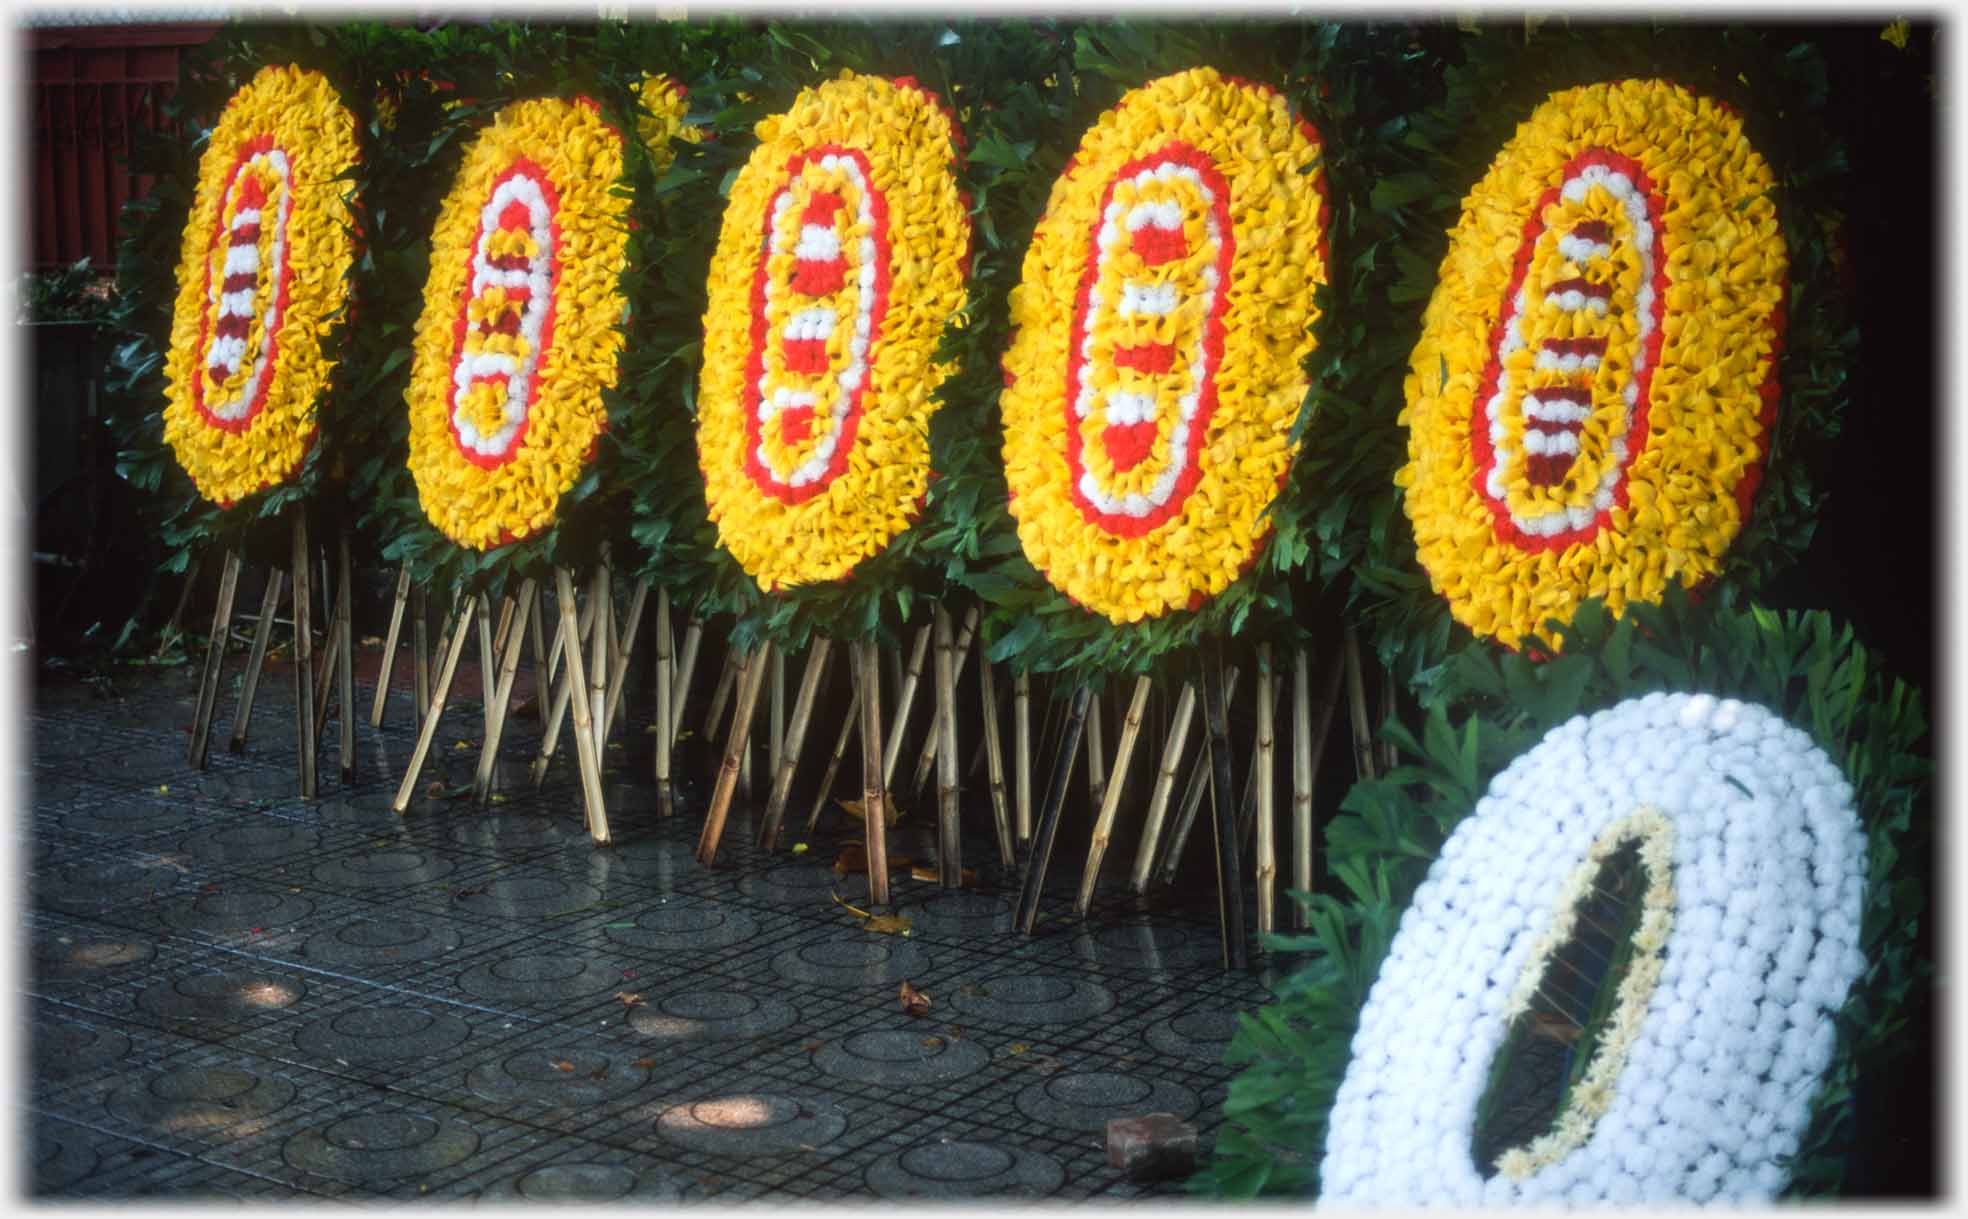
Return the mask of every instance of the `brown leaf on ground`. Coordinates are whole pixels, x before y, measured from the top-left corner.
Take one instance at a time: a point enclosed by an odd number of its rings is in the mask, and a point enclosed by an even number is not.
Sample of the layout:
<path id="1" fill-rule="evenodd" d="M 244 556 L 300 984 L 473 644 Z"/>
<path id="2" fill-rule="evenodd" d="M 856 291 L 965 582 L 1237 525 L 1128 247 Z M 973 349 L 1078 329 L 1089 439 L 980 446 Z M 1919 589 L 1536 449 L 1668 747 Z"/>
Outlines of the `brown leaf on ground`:
<path id="1" fill-rule="evenodd" d="M 903 1010 L 912 1017 L 925 1016 L 933 1003 L 931 997 L 916 990 L 906 979 L 901 982 L 898 993 L 898 997 Z"/>
<path id="2" fill-rule="evenodd" d="M 921 1044 L 925 1047 L 933 1048 L 945 1045 L 945 1039 L 939 1036 L 932 1035 L 921 1039 Z"/>
<path id="3" fill-rule="evenodd" d="M 842 848 L 832 865 L 832 870 L 838 875 L 844 876 L 853 873 L 865 873 L 868 868 L 865 844 L 851 843 Z"/>
<path id="4" fill-rule="evenodd" d="M 909 934 L 912 926 L 909 917 L 896 915 L 880 915 L 868 918 L 862 925 L 866 930 L 884 934 Z"/>
<path id="5" fill-rule="evenodd" d="M 913 866 L 910 872 L 912 879 L 934 883 L 940 879 L 940 873 L 938 866 L 932 863 Z M 977 874 L 974 868 L 960 868 L 959 873 L 959 886 L 965 888 L 974 888 L 977 883 Z"/>
<path id="6" fill-rule="evenodd" d="M 632 1067 L 647 1070 L 655 1069 L 659 1065 L 656 1059 L 650 1058 L 641 1058 L 634 1061 L 630 1064 Z"/>
<path id="7" fill-rule="evenodd" d="M 575 1070 L 575 1066 L 571 1061 L 563 1060 L 552 1061 L 550 1065 L 559 1071 L 566 1073 L 570 1073 Z"/>
<path id="8" fill-rule="evenodd" d="M 630 992 L 617 992 L 616 997 L 627 1009 L 644 1003 L 641 993 Z"/>

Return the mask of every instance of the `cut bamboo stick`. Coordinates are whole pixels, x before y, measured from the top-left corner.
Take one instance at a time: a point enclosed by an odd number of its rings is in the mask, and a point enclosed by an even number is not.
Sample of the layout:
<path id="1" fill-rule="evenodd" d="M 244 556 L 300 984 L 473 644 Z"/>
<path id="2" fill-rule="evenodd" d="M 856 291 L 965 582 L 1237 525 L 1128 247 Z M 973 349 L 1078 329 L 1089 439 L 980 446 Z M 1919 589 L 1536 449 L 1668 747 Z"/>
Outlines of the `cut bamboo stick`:
<path id="1" fill-rule="evenodd" d="M 857 664 L 861 676 L 860 733 L 862 743 L 864 836 L 871 906 L 887 906 L 890 899 L 886 837 L 886 798 L 881 766 L 883 756 L 880 717 L 880 680 L 878 654 L 874 640 L 860 640 L 854 645 Z"/>
<path id="2" fill-rule="evenodd" d="M 552 681 L 556 676 L 565 653 L 565 625 L 557 626 L 555 637 L 548 655 L 547 680 Z M 578 638 L 583 641 L 590 640 L 593 616 L 596 608 L 594 601 L 579 607 L 577 622 Z"/>
<path id="3" fill-rule="evenodd" d="M 925 623 L 918 631 L 912 646 L 908 667 L 901 686 L 894 719 L 890 727 L 882 759 L 881 780 L 885 792 L 891 788 L 909 718 L 932 633 L 931 624 Z"/>
<path id="4" fill-rule="evenodd" d="M 248 738 L 248 732 L 259 681 L 264 669 L 280 598 L 285 584 L 285 572 L 275 565 L 268 570 L 259 618 L 256 622 L 254 639 L 228 749 L 234 753 L 243 752 Z"/>
<path id="5" fill-rule="evenodd" d="M 1046 868 L 1055 838 L 1074 764 L 1079 752 L 1091 694 L 1091 687 L 1079 686 L 1073 694 L 1061 743 L 1046 791 L 1032 850 L 1029 857 L 1013 926 L 1030 936 L 1035 928 Z"/>
<path id="6" fill-rule="evenodd" d="M 728 726 L 721 731 L 719 726 L 726 723 L 724 712 L 739 675 L 748 657 L 734 646 L 727 648 L 721 673 L 711 701 L 709 713 L 705 721 L 705 734 L 707 738 L 721 742 L 728 739 L 730 732 Z"/>
<path id="7" fill-rule="evenodd" d="M 410 571 L 407 563 L 400 569 L 396 593 L 381 655 L 371 714 L 371 728 L 380 729 L 383 723 L 392 669 L 410 593 Z"/>
<path id="8" fill-rule="evenodd" d="M 310 620 L 310 569 L 311 555 L 305 509 L 303 505 L 295 510 L 293 518 L 292 551 L 293 613 L 295 636 L 294 666 L 297 703 L 297 732 L 299 747 L 300 795 L 311 800 L 316 794 L 316 710 L 311 682 L 312 656 L 312 638 Z"/>
<path id="9" fill-rule="evenodd" d="M 1248 772 L 1243 796 L 1238 807 L 1236 833 L 1241 852 L 1254 851 L 1257 802 L 1256 797 L 1256 769 L 1254 765 Z M 1269 701 L 1270 713 L 1275 724 L 1278 705 L 1283 687 L 1273 679 Z M 1255 754 L 1256 735 L 1253 731 L 1253 759 Z M 1258 713 L 1254 708 L 1254 719 Z"/>
<path id="10" fill-rule="evenodd" d="M 338 672 L 338 746 L 340 779 L 344 785 L 352 784 L 355 777 L 355 700 L 353 674 L 355 643 L 352 621 L 352 577 L 347 528 L 337 530 L 337 614 L 342 643 Z"/>
<path id="11" fill-rule="evenodd" d="M 496 686 L 491 695 L 492 714 L 482 746 L 474 786 L 474 798 L 482 806 L 490 799 L 499 745 L 503 732 L 520 658 L 526 639 L 526 627 L 537 589 L 535 579 L 526 577 L 517 598 L 507 598 L 517 614 L 517 629 L 510 631 L 499 667 Z"/>
<path id="12" fill-rule="evenodd" d="M 531 702 L 536 719 L 544 726 L 547 716 L 551 680 L 548 675 L 549 654 L 544 642 L 544 625 L 543 596 L 536 582 L 528 614 L 528 633 L 531 643 L 533 684 L 534 690 Z"/>
<path id="13" fill-rule="evenodd" d="M 845 754 L 848 740 L 857 724 L 861 697 L 857 667 L 852 649 L 854 645 L 850 645 L 850 683 L 852 690 L 848 706 L 843 716 L 831 756 L 804 827 L 804 834 L 811 835 L 817 825 L 819 816 L 831 794 L 834 780 Z"/>
<path id="14" fill-rule="evenodd" d="M 490 733 L 492 693 L 491 688 L 497 669 L 492 635 L 489 593 L 485 611 L 477 616 L 476 631 L 479 643 L 479 676 L 481 719 L 481 740 Z"/>
<path id="15" fill-rule="evenodd" d="M 1372 746 L 1372 734 L 1367 708 L 1360 650 L 1356 630 L 1350 625 L 1345 628 L 1343 642 L 1347 684 L 1358 778 L 1372 780 L 1377 773 Z"/>
<path id="16" fill-rule="evenodd" d="M 416 746 L 392 804 L 393 811 L 405 814 L 436 735 L 453 678 L 466 645 L 477 596 L 466 593 L 456 611 L 455 629 L 438 642 L 445 646 L 432 693 L 432 701 L 423 718 Z"/>
<path id="17" fill-rule="evenodd" d="M 1196 695 L 1194 682 L 1185 682 L 1180 692 L 1162 754 L 1128 885 L 1129 891 L 1138 894 L 1146 889 L 1154 859 L 1156 846 L 1161 836 L 1179 765 L 1185 750 L 1196 705 Z"/>
<path id="18" fill-rule="evenodd" d="M 1263 642 L 1258 649 L 1258 684 L 1256 738 L 1254 766 L 1256 791 L 1256 873 L 1257 929 L 1261 936 L 1275 930 L 1275 895 L 1277 872 L 1274 817 L 1274 724 L 1273 696 L 1274 679 L 1271 645 Z"/>
<path id="19" fill-rule="evenodd" d="M 938 706 L 930 734 L 938 743 L 938 872 L 940 885 L 947 889 L 961 887 L 961 829 L 959 815 L 955 720 L 955 687 L 956 657 L 950 616 L 943 606 L 937 605 L 932 613 L 936 651 L 936 696 Z"/>
<path id="20" fill-rule="evenodd" d="M 1084 915 L 1090 906 L 1100 866 L 1108 846 L 1125 782 L 1125 777 L 1140 731 L 1152 685 L 1151 679 L 1145 674 L 1137 678 L 1116 749 L 1109 782 L 1104 791 L 1082 880 L 1075 907 L 1076 913 Z"/>
<path id="21" fill-rule="evenodd" d="M 426 591 L 421 585 L 413 589 L 412 604 L 413 703 L 419 722 L 427 714 L 430 698 L 430 657 L 428 633 L 428 600 Z"/>
<path id="22" fill-rule="evenodd" d="M 592 660 L 587 668 L 589 719 L 597 768 L 605 762 L 607 679 L 611 658 L 613 604 L 611 583 L 612 573 L 604 545 L 601 559 L 592 578 L 591 599 L 595 607 L 591 638 Z"/>
<path id="23" fill-rule="evenodd" d="M 769 675 L 768 742 L 768 774 L 772 776 L 775 783 L 786 746 L 786 690 L 784 649 L 774 648 Z"/>
<path id="24" fill-rule="evenodd" d="M 1164 884 L 1172 882 L 1200 811 L 1212 772 L 1207 728 L 1189 783 L 1185 786 L 1183 798 L 1167 849 L 1156 871 L 1157 878 Z M 1225 700 L 1233 698 L 1240 679 L 1240 670 L 1232 665 L 1225 676 Z"/>
<path id="25" fill-rule="evenodd" d="M 571 683 L 567 671 L 564 667 L 553 687 L 551 704 L 543 731 L 541 746 L 532 767 L 531 782 L 535 788 L 542 786 L 549 766 L 558 746 L 559 737 L 568 719 L 569 708 L 576 700 L 576 693 L 582 701 L 589 699 L 589 691 L 585 682 L 577 686 Z M 571 644 L 577 650 L 590 644 L 594 636 L 595 615 L 589 614 L 586 619 L 588 627 L 581 627 L 578 613 L 573 628 L 577 632 Z M 564 655 L 569 644 L 565 619 L 556 631 L 554 650 Z"/>
<path id="26" fill-rule="evenodd" d="M 1227 696 L 1220 642 L 1212 640 L 1207 647 L 1202 695 L 1206 724 L 1211 745 L 1211 801 L 1216 845 L 1220 927 L 1225 968 L 1242 969 L 1246 963 L 1241 878 L 1232 804 L 1234 797 L 1226 710 Z"/>
<path id="27" fill-rule="evenodd" d="M 313 675 L 314 704 L 316 709 L 315 730 L 316 752 L 328 718 L 334 674 L 341 650 L 339 618 L 331 611 L 323 642 L 324 649 L 318 656 Z M 325 607 L 333 605 L 332 589 L 324 588 L 322 599 Z"/>
<path id="28" fill-rule="evenodd" d="M 1033 830 L 1031 787 L 1031 754 L 1029 673 L 1021 669 L 1014 674 L 1014 766 L 1016 826 L 1018 845 L 1030 843 Z"/>
<path id="29" fill-rule="evenodd" d="M 618 642 L 618 649 L 608 674 L 606 707 L 602 730 L 603 740 L 613 731 L 627 679 L 629 663 L 651 585 L 649 578 L 643 577 L 637 583 Z"/>
<path id="30" fill-rule="evenodd" d="M 919 754 L 910 790 L 920 794 L 928 782 L 930 771 L 941 747 L 940 717 L 925 736 L 923 746 Z M 953 652 L 953 682 L 960 682 L 967 660 L 979 615 L 979 608 L 973 604 L 967 611 L 955 638 Z M 939 701 L 937 716 L 941 716 L 943 709 Z M 954 687 L 951 701 L 954 708 Z"/>
<path id="31" fill-rule="evenodd" d="M 580 631 L 576 613 L 576 601 L 571 573 L 563 566 L 554 570 L 563 628 L 563 651 L 581 782 L 591 840 L 605 846 L 611 841 L 601 780 L 599 755 L 589 703 L 584 700 L 583 689 L 588 686 L 583 668 Z M 606 622 L 601 609 L 595 609 L 595 625 L 605 628 Z"/>
<path id="32" fill-rule="evenodd" d="M 693 614 L 687 622 L 678 662 L 671 708 L 671 720 L 669 728 L 669 745 L 673 749 L 677 738 L 700 648 L 703 631 L 703 620 Z"/>
<path id="33" fill-rule="evenodd" d="M 1015 860 L 1012 820 L 1006 788 L 1004 763 L 994 669 L 987 656 L 980 655 L 980 696 L 989 788 L 1000 861 L 1005 868 L 1010 868 Z"/>
<path id="34" fill-rule="evenodd" d="M 714 864 L 717 849 L 736 789 L 743 755 L 748 751 L 754 712 L 769 672 L 772 649 L 770 642 L 761 642 L 746 662 L 737 683 L 736 705 L 714 794 L 700 838 L 696 854 L 698 861 L 708 867 Z"/>
<path id="35" fill-rule="evenodd" d="M 774 777 L 758 840 L 760 846 L 768 851 L 775 850 L 794 776 L 817 696 L 830 657 L 831 641 L 826 636 L 815 635 L 792 711 L 792 719 Z"/>
<path id="36" fill-rule="evenodd" d="M 1313 816 L 1317 774 L 1328 742 L 1340 694 L 1343 665 L 1336 657 L 1326 668 L 1325 679 L 1316 708 L 1311 712 L 1309 729 L 1305 731 L 1303 796 L 1295 795 L 1294 830 L 1294 888 L 1309 893 L 1314 889 L 1316 840 Z M 1307 928 L 1306 913 L 1301 906 L 1296 925 Z M 1309 662 L 1302 650 L 1298 662 L 1301 668 L 1309 668 Z"/>
<path id="37" fill-rule="evenodd" d="M 1104 753 L 1103 712 L 1103 700 L 1100 693 L 1096 693 L 1091 701 L 1086 732 L 1088 755 L 1089 805 L 1098 808 L 1104 801 L 1104 794 L 1107 783 L 1106 760 Z"/>
<path id="38" fill-rule="evenodd" d="M 189 762 L 196 769 L 206 769 L 211 730 L 225 654 L 230 636 L 233 605 L 241 564 L 239 552 L 228 548 L 224 553 L 219 590 L 196 709 L 189 751 Z"/>
<path id="39" fill-rule="evenodd" d="M 653 752 L 658 816 L 665 819 L 674 814 L 671 783 L 671 746 L 675 701 L 673 643 L 669 590 L 665 587 L 658 591 L 656 622 L 656 655 L 657 663 Z"/>

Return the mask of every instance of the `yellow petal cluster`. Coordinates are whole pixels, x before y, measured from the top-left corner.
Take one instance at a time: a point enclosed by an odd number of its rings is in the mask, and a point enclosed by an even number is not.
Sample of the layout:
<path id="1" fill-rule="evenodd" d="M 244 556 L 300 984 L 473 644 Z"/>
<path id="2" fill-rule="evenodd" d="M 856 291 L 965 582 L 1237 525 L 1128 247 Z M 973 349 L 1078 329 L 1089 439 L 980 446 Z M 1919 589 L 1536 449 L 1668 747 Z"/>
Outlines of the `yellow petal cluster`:
<path id="1" fill-rule="evenodd" d="M 1268 530 L 1266 514 L 1293 459 L 1289 436 L 1307 387 L 1301 363 L 1313 348 L 1314 289 L 1326 279 L 1325 199 L 1317 133 L 1292 117 L 1283 95 L 1204 67 L 1158 79 L 1131 91 L 1087 132 L 1048 200 L 1009 302 L 1015 334 L 1005 358 L 1003 461 L 1025 555 L 1067 596 L 1119 624 L 1202 606 L 1255 561 Z M 1125 167 L 1177 154 L 1208 165 L 1227 187 L 1228 233 L 1215 233 L 1206 196 L 1181 174 L 1156 184 Z M 1170 227 L 1166 252 L 1138 257 L 1122 218 L 1159 209 Z M 1077 488 L 1087 480 L 1117 505 L 1134 496 L 1134 517 L 1099 507 Z M 1190 400 L 1208 401 L 1215 403 L 1200 428 L 1179 425 Z M 1163 364 L 1116 363 L 1116 352 L 1164 352 Z M 1157 482 L 1185 464 L 1195 463 L 1172 491 Z M 1206 368 L 1191 358 L 1207 341 L 1213 362 Z M 1152 303 L 1130 314 L 1130 294 Z"/>
<path id="2" fill-rule="evenodd" d="M 320 344 L 346 300 L 348 275 L 354 255 L 346 173 L 359 157 L 353 117 L 322 73 L 269 64 L 230 99 L 201 157 L 195 194 L 182 244 L 166 374 L 165 438 L 202 497 L 223 507 L 287 480 L 299 468 L 317 431 L 317 407 L 336 361 Z M 241 430 L 220 427 L 198 406 L 199 379 L 205 378 L 237 198 L 227 198 L 228 183 L 242 150 L 257 140 L 283 151 L 290 170 L 284 186 L 276 184 L 263 210 L 271 217 L 287 207 L 284 240 L 285 304 L 273 335 L 263 333 L 267 303 L 280 288 L 283 266 L 271 257 L 274 224 L 265 224 L 245 364 L 269 350 L 258 406 Z"/>
<path id="3" fill-rule="evenodd" d="M 578 479 L 607 420 L 601 392 L 615 383 L 624 303 L 618 282 L 625 265 L 627 199 L 613 192 L 624 168 L 620 134 L 586 100 L 530 99 L 504 107 L 470 145 L 435 225 L 425 303 L 415 334 L 413 372 L 405 394 L 410 415 L 409 462 L 425 513 L 436 527 L 460 545 L 483 550 L 528 536 L 552 525 L 559 499 Z M 489 252 L 524 258 L 551 258 L 557 277 L 550 336 L 536 368 L 525 407 L 526 429 L 507 458 L 489 468 L 468 458 L 452 424 L 460 310 L 474 324 L 511 306 L 496 291 L 472 296 L 472 261 L 482 216 L 498 178 L 523 159 L 539 167 L 557 195 L 551 251 L 537 251 L 530 240 L 488 240 Z M 497 423 L 505 407 L 504 386 L 485 382 L 460 399 L 460 416 L 484 426 Z M 498 336 L 484 345 L 525 355 L 523 338 Z"/>
<path id="4" fill-rule="evenodd" d="M 907 527 L 920 510 L 929 475 L 928 429 L 936 390 L 951 369 L 932 358 L 941 334 L 964 304 L 970 225 L 951 165 L 960 133 L 936 98 L 912 82 L 844 73 L 839 78 L 801 92 L 788 110 L 756 124 L 758 145 L 734 181 L 709 275 L 697 441 L 709 512 L 723 546 L 762 587 L 769 589 L 843 579 Z M 885 301 L 866 350 L 853 441 L 831 450 L 838 465 L 796 497 L 770 494 L 761 471 L 786 471 L 827 455 L 819 447 L 843 435 L 831 414 L 850 392 L 840 374 L 857 360 L 850 349 L 857 311 L 872 308 L 857 276 L 865 268 Z M 800 233 L 799 205 L 821 192 L 844 200 L 833 224 L 849 273 L 835 291 L 794 299 L 795 256 L 787 246 Z M 834 328 L 823 340 L 823 368 L 810 376 L 788 370 L 789 315 L 805 300 L 835 312 Z M 772 399 L 747 381 L 755 359 L 762 362 L 769 383 L 809 387 L 813 402 L 810 426 L 784 427 Z M 853 174 L 823 167 L 818 157 L 825 148 L 849 150 L 866 164 L 866 191 Z M 863 205 L 884 206 L 888 259 L 862 263 L 861 251 L 879 236 Z M 752 301 L 768 282 L 786 296 L 758 325 Z M 812 154 L 801 174 L 789 176 L 789 165 Z"/>
<path id="5" fill-rule="evenodd" d="M 1759 476 L 1773 422 L 1786 264 L 1770 169 L 1745 138 L 1740 117 L 1724 106 L 1665 81 L 1627 80 L 1554 93 L 1520 127 L 1464 202 L 1405 382 L 1409 461 L 1397 476 L 1422 565 L 1460 623 L 1513 648 L 1531 634 L 1555 645 L 1546 620 L 1568 621 L 1580 600 L 1597 596 L 1617 614 L 1631 600 L 1658 601 L 1671 580 L 1691 587 L 1718 571 L 1718 561 L 1739 531 Z M 1594 199 L 1546 201 L 1572 165 L 1598 150 L 1638 163 L 1659 196 L 1659 226 L 1651 256 L 1661 278 L 1658 345 L 1645 395 L 1645 441 L 1628 449 L 1623 488 L 1594 502 L 1591 485 L 1535 486 L 1518 465 L 1500 468 L 1506 503 L 1527 512 L 1573 506 L 1596 522 L 1541 546 L 1513 534 L 1483 490 L 1478 453 L 1486 374 L 1499 367 L 1529 377 L 1536 352 L 1520 348 L 1493 363 L 1492 338 L 1516 274 L 1544 283 L 1605 275 L 1614 308 L 1590 325 L 1611 330 L 1611 355 L 1593 374 L 1592 407 L 1578 435 L 1576 469 L 1612 477 L 1619 465 L 1612 447 L 1633 353 L 1644 350 L 1632 306 L 1642 286 L 1627 248 L 1628 220 L 1611 208 L 1602 223 L 1614 240 L 1603 273 L 1541 244 L 1528 264 L 1523 258 L 1526 226 L 1572 224 Z M 1533 300 L 1523 307 L 1538 327 L 1583 335 L 1590 327 Z M 1508 445 L 1522 441 L 1524 421 L 1508 416 L 1496 425 Z"/>
<path id="6" fill-rule="evenodd" d="M 697 144 L 702 138 L 702 129 L 683 124 L 688 110 L 687 89 L 667 75 L 644 73 L 638 89 L 640 104 L 649 113 L 636 117 L 637 135 L 652 153 L 655 171 L 659 175 L 667 169 L 674 157 L 673 139 Z"/>

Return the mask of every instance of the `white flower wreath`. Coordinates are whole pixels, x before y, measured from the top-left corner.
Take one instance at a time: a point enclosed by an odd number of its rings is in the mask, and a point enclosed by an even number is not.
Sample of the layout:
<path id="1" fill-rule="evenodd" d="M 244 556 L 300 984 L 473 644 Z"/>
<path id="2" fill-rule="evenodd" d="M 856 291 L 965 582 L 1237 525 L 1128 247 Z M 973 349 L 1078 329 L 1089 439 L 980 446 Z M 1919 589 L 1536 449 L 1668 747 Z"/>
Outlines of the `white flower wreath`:
<path id="1" fill-rule="evenodd" d="M 1866 849 L 1847 780 L 1808 736 L 1762 708 L 1702 695 L 1653 694 L 1562 725 L 1507 767 L 1448 840 L 1406 913 L 1362 1012 L 1347 1072 L 1332 1109 L 1321 1176 L 1324 1201 L 1352 1204 L 1729 1201 L 1767 1200 L 1780 1192 L 1836 1038 L 1834 1017 L 1864 965 L 1859 943 Z M 1568 930 L 1581 896 L 1610 852 L 1637 839 L 1648 875 L 1633 961 L 1595 1056 L 1551 1133 L 1498 1159 L 1499 1171 L 1486 1179 L 1473 1157 L 1476 1115 L 1496 1055 Z"/>

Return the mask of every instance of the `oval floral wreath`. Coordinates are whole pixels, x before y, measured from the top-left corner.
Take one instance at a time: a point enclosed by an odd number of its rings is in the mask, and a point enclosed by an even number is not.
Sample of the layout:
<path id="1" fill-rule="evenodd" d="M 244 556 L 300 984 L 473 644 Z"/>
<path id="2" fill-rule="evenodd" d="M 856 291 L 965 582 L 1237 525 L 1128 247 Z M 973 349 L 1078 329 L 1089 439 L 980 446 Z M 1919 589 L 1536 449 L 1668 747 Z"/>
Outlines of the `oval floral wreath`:
<path id="1" fill-rule="evenodd" d="M 438 217 L 433 238 L 430 276 L 415 339 L 415 362 L 406 395 L 410 412 L 409 463 L 425 513 L 436 527 L 460 545 L 482 550 L 523 538 L 552 524 L 559 499 L 578 479 L 607 421 L 601 392 L 615 383 L 624 301 L 617 284 L 624 268 L 628 199 L 614 192 L 624 170 L 622 138 L 592 101 L 529 99 L 505 106 L 471 144 Z M 682 112 L 681 92 L 654 82 L 642 90 L 653 150 L 665 158 Z"/>
<path id="2" fill-rule="evenodd" d="M 786 113 L 766 118 L 755 128 L 760 144 L 734 182 L 710 272 L 697 440 L 709 514 L 727 551 L 765 589 L 842 579 L 904 529 L 919 511 L 929 475 L 927 431 L 935 391 L 949 370 L 932 359 L 944 327 L 963 305 L 970 235 L 967 207 L 950 167 L 961 133 L 939 99 L 912 80 L 843 75 L 801 93 Z"/>
<path id="3" fill-rule="evenodd" d="M 1748 145 L 1737 113 L 1668 82 L 1631 80 L 1556 93 L 1521 127 L 1465 201 L 1406 381 L 1410 463 L 1397 475 L 1423 567 L 1460 622 L 1513 648 L 1529 633 L 1555 644 L 1545 621 L 1567 621 L 1579 600 L 1600 596 L 1616 614 L 1631 600 L 1658 601 L 1669 579 L 1691 587 L 1712 574 L 1745 520 L 1774 424 L 1786 259 L 1768 164 Z"/>
<path id="4" fill-rule="evenodd" d="M 1155 80 L 1130 92 L 1087 133 L 1047 202 L 1010 303 L 1015 334 L 1004 360 L 1004 463 L 1026 556 L 1066 595 L 1120 624 L 1203 604 L 1254 562 L 1268 529 L 1264 517 L 1292 461 L 1289 435 L 1307 388 L 1301 364 L 1312 348 L 1313 292 L 1326 275 L 1324 175 L 1300 171 L 1320 157 L 1320 138 L 1272 90 L 1201 68 Z"/>
<path id="5" fill-rule="evenodd" d="M 358 159 L 354 120 L 324 75 L 295 67 L 268 65 L 230 99 L 201 158 L 196 192 L 184 235 L 166 371 L 165 439 L 203 497 L 224 507 L 289 478 L 300 466 L 317 431 L 317 401 L 326 388 L 335 361 L 321 350 L 321 338 L 345 304 L 353 244 L 345 175 Z"/>

